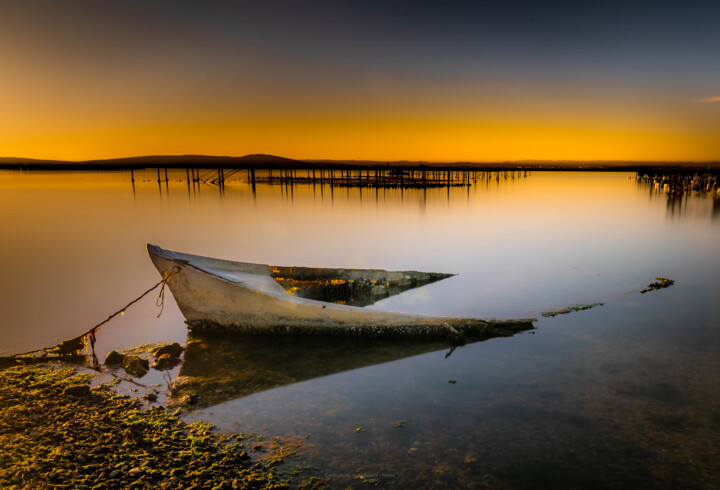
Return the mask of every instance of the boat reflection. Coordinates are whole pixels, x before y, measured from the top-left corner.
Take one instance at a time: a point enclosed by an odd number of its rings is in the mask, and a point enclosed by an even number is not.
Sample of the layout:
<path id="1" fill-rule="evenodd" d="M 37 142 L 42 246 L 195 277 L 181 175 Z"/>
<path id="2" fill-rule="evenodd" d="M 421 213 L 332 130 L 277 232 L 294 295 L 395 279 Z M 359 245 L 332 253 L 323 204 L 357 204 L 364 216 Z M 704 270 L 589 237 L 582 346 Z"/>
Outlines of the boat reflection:
<path id="1" fill-rule="evenodd" d="M 185 357 L 172 387 L 169 400 L 171 404 L 186 404 L 198 408 L 209 406 L 274 388 L 431 352 L 446 351 L 448 357 L 454 349 L 447 340 L 405 340 L 329 337 L 311 337 L 245 336 L 232 338 L 225 336 L 200 336 L 196 334 L 189 334 Z"/>

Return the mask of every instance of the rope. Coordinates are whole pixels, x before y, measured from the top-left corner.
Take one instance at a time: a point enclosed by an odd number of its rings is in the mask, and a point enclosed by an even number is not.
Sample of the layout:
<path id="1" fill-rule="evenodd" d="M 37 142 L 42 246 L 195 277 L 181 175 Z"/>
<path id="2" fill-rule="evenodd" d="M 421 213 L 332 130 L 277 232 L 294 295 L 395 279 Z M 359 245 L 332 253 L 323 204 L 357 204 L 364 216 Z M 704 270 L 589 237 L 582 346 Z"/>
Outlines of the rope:
<path id="1" fill-rule="evenodd" d="M 100 327 L 107 323 L 118 315 L 124 315 L 125 310 L 142 299 L 151 292 L 160 286 L 160 290 L 156 302 L 156 306 L 160 308 L 160 313 L 156 316 L 159 318 L 162 313 L 164 306 L 164 297 L 165 287 L 170 279 L 181 270 L 177 265 L 169 272 L 163 273 L 163 278 L 157 283 L 120 309 L 110 315 L 104 320 L 97 324 L 87 331 L 73 338 L 64 341 L 57 345 L 33 350 L 8 356 L 0 356 L 0 358 L 17 358 L 43 352 L 43 357 L 47 356 L 50 351 L 57 349 L 62 353 L 67 352 L 76 352 L 89 343 L 91 347 L 94 359 L 95 357 L 94 347 L 96 340 L 96 334 Z"/>

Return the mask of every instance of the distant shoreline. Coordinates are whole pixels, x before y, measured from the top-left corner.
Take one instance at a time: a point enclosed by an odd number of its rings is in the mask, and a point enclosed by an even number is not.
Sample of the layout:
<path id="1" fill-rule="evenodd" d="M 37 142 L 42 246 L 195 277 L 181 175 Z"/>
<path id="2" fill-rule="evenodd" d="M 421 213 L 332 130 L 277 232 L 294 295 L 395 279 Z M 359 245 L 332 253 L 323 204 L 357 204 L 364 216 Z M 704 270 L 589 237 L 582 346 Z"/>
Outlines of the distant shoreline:
<path id="1" fill-rule="evenodd" d="M 595 161 L 524 161 L 491 163 L 463 162 L 387 161 L 331 160 L 298 160 L 270 155 L 255 154 L 238 157 L 191 155 L 147 156 L 101 160 L 75 161 L 67 161 L 0 157 L 0 169 L 11 170 L 76 171 L 80 170 L 101 171 L 132 170 L 161 168 L 234 169 L 289 169 L 308 170 L 315 169 L 338 170 L 380 170 L 385 169 L 408 170 L 484 171 L 615 171 L 642 172 L 674 171 L 687 172 L 720 172 L 720 161 L 708 162 Z"/>

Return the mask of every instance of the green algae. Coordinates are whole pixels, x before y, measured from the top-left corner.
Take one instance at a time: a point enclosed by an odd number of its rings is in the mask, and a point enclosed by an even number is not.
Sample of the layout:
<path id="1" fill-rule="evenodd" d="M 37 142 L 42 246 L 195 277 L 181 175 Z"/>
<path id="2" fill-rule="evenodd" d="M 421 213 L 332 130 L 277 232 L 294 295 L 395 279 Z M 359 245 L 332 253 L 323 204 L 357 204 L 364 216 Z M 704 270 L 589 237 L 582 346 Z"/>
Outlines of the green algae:
<path id="1" fill-rule="evenodd" d="M 577 311 L 581 311 L 586 310 L 593 308 L 597 306 L 602 306 L 606 303 L 599 302 L 588 304 L 579 304 L 547 311 L 540 313 L 544 317 L 554 317 L 561 314 L 565 314 Z"/>
<path id="2" fill-rule="evenodd" d="M 284 446 L 280 440 L 273 440 L 264 460 L 251 458 L 240 443 L 229 443 L 230 437 L 216 433 L 214 425 L 204 422 L 185 423 L 174 413 L 168 413 L 162 406 L 143 410 L 140 400 L 117 395 L 106 385 L 93 387 L 83 396 L 75 396 L 65 393 L 66 387 L 87 384 L 93 376 L 86 374 L 78 374 L 75 369 L 45 365 L 10 367 L 0 371 L 0 472 L 0 480 L 5 488 L 40 488 L 55 487 L 78 488 L 286 488 L 300 485 L 317 486 L 317 480 L 297 480 L 296 476 L 285 477 L 275 467 L 282 461 L 284 454 L 296 451 L 298 446 Z"/>

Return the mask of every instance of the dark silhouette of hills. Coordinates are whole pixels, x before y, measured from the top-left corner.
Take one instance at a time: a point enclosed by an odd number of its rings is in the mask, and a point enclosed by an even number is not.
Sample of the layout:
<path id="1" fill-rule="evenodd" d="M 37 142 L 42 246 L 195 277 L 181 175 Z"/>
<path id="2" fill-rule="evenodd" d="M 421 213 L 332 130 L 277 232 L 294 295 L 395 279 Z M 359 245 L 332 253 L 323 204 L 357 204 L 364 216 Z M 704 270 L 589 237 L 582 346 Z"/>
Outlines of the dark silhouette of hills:
<path id="1" fill-rule="evenodd" d="M 59 170 L 64 169 L 95 169 L 166 168 L 243 168 L 247 167 L 260 168 L 284 168 L 304 165 L 302 161 L 272 155 L 260 154 L 252 154 L 239 157 L 227 156 L 187 155 L 157 155 L 81 161 L 65 161 L 4 157 L 0 157 L 0 168 L 47 169 Z"/>

